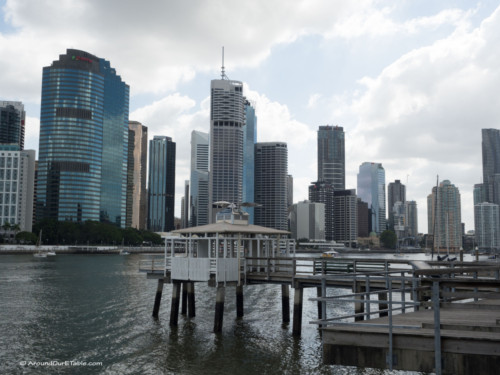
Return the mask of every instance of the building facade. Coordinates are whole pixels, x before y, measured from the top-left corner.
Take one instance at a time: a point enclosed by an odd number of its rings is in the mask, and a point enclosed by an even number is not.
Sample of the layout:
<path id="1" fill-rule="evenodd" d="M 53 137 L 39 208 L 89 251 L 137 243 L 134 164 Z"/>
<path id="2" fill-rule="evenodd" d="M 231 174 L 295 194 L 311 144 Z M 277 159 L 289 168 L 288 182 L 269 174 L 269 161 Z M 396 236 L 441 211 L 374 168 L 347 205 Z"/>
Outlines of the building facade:
<path id="1" fill-rule="evenodd" d="M 255 203 L 255 145 L 257 141 L 257 119 L 254 106 L 247 100 L 245 102 L 245 119 L 244 134 L 243 179 L 243 193 L 242 202 Z M 254 207 L 249 206 L 241 208 L 249 214 L 249 218 L 248 220 L 249 224 L 254 224 Z"/>
<path id="2" fill-rule="evenodd" d="M 148 229 L 155 232 L 167 232 L 175 229 L 174 219 L 175 197 L 175 170 L 176 146 L 171 137 L 163 136 L 156 136 L 150 141 L 149 150 L 148 199 Z"/>
<path id="3" fill-rule="evenodd" d="M 0 144 L 11 144 L 18 145 L 20 150 L 24 150 L 25 124 L 25 114 L 23 102 L 13 101 L 0 101 Z"/>
<path id="4" fill-rule="evenodd" d="M 48 67 L 43 67 L 41 106 L 37 194 L 37 219 L 50 218 L 62 221 L 75 221 L 79 222 L 90 220 L 113 223 L 121 227 L 126 225 L 126 208 L 128 145 L 129 87 L 114 70 L 108 61 L 80 50 L 68 49 L 66 54 L 62 55 Z"/>
<path id="5" fill-rule="evenodd" d="M 325 221 L 325 239 L 328 241 L 333 241 L 335 238 L 335 226 L 334 215 L 335 207 L 334 192 L 335 190 L 332 184 L 324 181 L 317 181 L 312 183 L 309 187 L 309 201 L 316 203 L 323 203 L 325 206 L 324 212 L 325 214 L 324 223 Z"/>
<path id="6" fill-rule="evenodd" d="M 349 247 L 357 247 L 358 227 L 358 217 L 357 198 L 355 189 L 349 189 L 347 190 L 338 190 L 334 191 L 334 240 L 339 243 L 343 243 Z"/>
<path id="7" fill-rule="evenodd" d="M 316 203 L 307 201 L 303 201 L 292 205 L 290 215 L 290 229 L 292 234 L 292 238 L 296 239 L 319 240 L 325 240 L 325 205 L 322 203 Z"/>
<path id="8" fill-rule="evenodd" d="M 418 216 L 417 201 L 406 201 L 405 204 L 406 223 L 407 227 L 407 236 L 409 237 L 416 238 L 418 235 Z"/>
<path id="9" fill-rule="evenodd" d="M 428 197 L 428 222 L 429 224 L 428 233 L 434 236 L 434 248 L 440 251 L 449 250 L 455 252 L 459 250 L 462 245 L 461 201 L 459 190 L 449 180 L 445 180 L 440 183 L 438 188 L 434 187 L 431 194 Z"/>
<path id="10" fill-rule="evenodd" d="M 482 154 L 483 176 L 483 201 L 491 203 L 500 204 L 500 130 L 496 129 L 482 129 Z"/>
<path id="11" fill-rule="evenodd" d="M 0 145 L 0 223 L 3 225 L 7 223 L 20 226 L 18 230 L 32 232 L 33 212 L 34 182 L 35 174 L 35 150 L 19 150 L 19 145 Z"/>
<path id="12" fill-rule="evenodd" d="M 406 199 L 406 187 L 402 184 L 400 180 L 396 180 L 388 184 L 387 191 L 387 198 L 388 206 L 387 204 L 388 214 L 388 229 L 394 230 L 395 223 L 394 216 L 394 206 L 396 202 L 400 202 L 404 206 Z"/>
<path id="13" fill-rule="evenodd" d="M 209 223 L 209 134 L 198 131 L 192 131 L 191 138 L 191 165 L 190 188 L 190 213 L 189 218 L 191 227 L 205 225 Z"/>
<path id="14" fill-rule="evenodd" d="M 214 210 L 213 203 L 223 201 L 240 205 L 243 197 L 243 149 L 245 117 L 243 86 L 242 82 L 227 79 L 223 72 L 221 79 L 211 81 L 210 133 L 209 204 L 209 221 L 214 223 L 216 210 Z"/>
<path id="15" fill-rule="evenodd" d="M 138 229 L 146 229 L 147 219 L 147 191 L 146 187 L 147 173 L 147 153 L 148 131 L 147 127 L 136 121 L 129 121 L 129 149 L 128 172 L 127 197 L 127 217 L 130 217 L 128 226 Z"/>
<path id="16" fill-rule="evenodd" d="M 357 193 L 359 198 L 368 203 L 368 207 L 371 211 L 371 229 L 369 230 L 379 234 L 385 230 L 387 225 L 386 220 L 385 170 L 380 163 L 364 162 L 359 168 L 359 172 L 357 176 Z"/>
<path id="17" fill-rule="evenodd" d="M 288 230 L 287 213 L 287 187 L 288 165 L 288 155 L 287 144 L 282 142 L 267 142 L 263 143 L 256 143 L 255 148 L 255 201 L 259 204 L 254 211 L 254 221 L 255 225 L 282 230 Z"/>
<path id="18" fill-rule="evenodd" d="M 475 241 L 476 245 L 479 249 L 491 252 L 497 252 L 500 248 L 500 230 L 499 205 L 492 203 L 483 202 L 475 205 L 474 207 L 475 229 Z"/>
<path id="19" fill-rule="evenodd" d="M 325 125 L 327 126 L 320 126 L 318 132 L 318 181 L 324 181 L 333 185 L 335 190 L 345 190 L 345 135 L 342 127 Z"/>

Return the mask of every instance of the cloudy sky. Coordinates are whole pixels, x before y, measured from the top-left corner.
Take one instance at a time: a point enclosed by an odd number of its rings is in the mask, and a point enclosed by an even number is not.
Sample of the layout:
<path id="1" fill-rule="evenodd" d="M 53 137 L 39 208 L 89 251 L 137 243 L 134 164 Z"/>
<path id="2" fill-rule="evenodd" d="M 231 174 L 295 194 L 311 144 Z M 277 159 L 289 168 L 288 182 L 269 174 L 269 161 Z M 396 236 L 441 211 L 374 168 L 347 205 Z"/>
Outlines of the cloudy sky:
<path id="1" fill-rule="evenodd" d="M 108 60 L 131 88 L 130 119 L 140 121 L 149 128 L 149 136 L 170 135 L 177 144 L 176 212 L 179 216 L 184 180 L 189 178 L 190 134 L 192 130 L 209 131 L 209 81 L 220 77 L 221 47 L 225 46 L 225 68 L 229 78 L 245 82 L 245 95 L 255 103 L 258 119 L 258 141 L 287 141 L 289 151 L 289 173 L 294 176 L 294 201 L 306 199 L 308 184 L 317 179 L 316 140 L 318 125 L 342 125 L 346 133 L 346 188 L 355 188 L 359 165 L 366 161 L 383 163 L 386 173 L 386 184 L 399 178 L 407 187 L 407 199 L 418 201 L 419 231 L 427 233 L 426 198 L 439 175 L 439 180 L 448 179 L 460 189 L 462 201 L 462 218 L 468 231 L 473 229 L 473 184 L 482 181 L 480 128 L 500 128 L 500 5 L 499 1 L 423 0 L 375 1 L 291 0 L 164 0 L 0 0 L 0 100 L 18 100 L 24 102 L 27 115 L 27 138 L 25 147 L 38 150 L 41 82 L 42 67 L 49 65 L 69 48 L 81 49 Z"/>

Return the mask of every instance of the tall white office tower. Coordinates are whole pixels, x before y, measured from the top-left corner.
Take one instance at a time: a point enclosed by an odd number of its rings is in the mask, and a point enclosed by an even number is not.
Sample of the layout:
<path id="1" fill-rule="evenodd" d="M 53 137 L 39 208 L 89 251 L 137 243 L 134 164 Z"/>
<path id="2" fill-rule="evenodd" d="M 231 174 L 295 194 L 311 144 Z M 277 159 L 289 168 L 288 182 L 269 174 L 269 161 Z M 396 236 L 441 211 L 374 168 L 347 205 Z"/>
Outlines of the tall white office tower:
<path id="1" fill-rule="evenodd" d="M 196 226 L 205 225 L 209 223 L 209 140 L 209 134 L 198 131 L 192 131 L 191 136 L 191 167 L 190 190 L 190 221 L 189 225 L 193 227 Z"/>
<path id="2" fill-rule="evenodd" d="M 243 86 L 242 82 L 228 79 L 224 72 L 224 67 L 222 67 L 221 79 L 211 81 L 210 141 L 210 162 L 209 185 L 209 221 L 214 223 L 216 211 L 213 206 L 214 202 L 224 201 L 238 205 L 242 203 L 243 191 L 243 160 L 245 113 L 244 105 Z"/>

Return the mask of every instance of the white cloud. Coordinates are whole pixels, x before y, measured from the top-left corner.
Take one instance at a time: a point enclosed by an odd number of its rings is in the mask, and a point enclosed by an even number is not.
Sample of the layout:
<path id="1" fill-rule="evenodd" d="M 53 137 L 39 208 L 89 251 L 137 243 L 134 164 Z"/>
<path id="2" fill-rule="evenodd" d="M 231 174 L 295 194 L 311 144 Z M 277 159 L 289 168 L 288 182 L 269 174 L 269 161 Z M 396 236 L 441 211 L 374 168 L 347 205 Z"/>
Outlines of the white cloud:
<path id="1" fill-rule="evenodd" d="M 471 198 L 472 184 L 481 182 L 482 177 L 481 162 L 481 129 L 490 127 L 499 128 L 500 102 L 497 93 L 500 82 L 500 55 L 497 50 L 500 32 L 500 10 L 496 10 L 478 29 L 466 31 L 462 29 L 428 46 L 414 50 L 398 59 L 374 78 L 365 77 L 358 82 L 365 87 L 365 92 L 343 112 L 355 119 L 356 126 L 347 137 L 348 169 L 357 171 L 359 165 L 364 161 L 382 162 L 386 170 L 386 183 L 399 179 L 404 181 L 407 174 L 412 175 L 407 198 L 418 200 L 421 231 L 425 231 L 426 205 L 425 197 L 429 194 L 438 174 L 441 180 L 448 179 L 458 187 L 462 194 L 463 218 L 467 223 L 467 229 L 472 229 L 473 223 L 472 203 L 463 201 Z M 355 173 L 351 173 L 349 183 L 355 186 Z"/>

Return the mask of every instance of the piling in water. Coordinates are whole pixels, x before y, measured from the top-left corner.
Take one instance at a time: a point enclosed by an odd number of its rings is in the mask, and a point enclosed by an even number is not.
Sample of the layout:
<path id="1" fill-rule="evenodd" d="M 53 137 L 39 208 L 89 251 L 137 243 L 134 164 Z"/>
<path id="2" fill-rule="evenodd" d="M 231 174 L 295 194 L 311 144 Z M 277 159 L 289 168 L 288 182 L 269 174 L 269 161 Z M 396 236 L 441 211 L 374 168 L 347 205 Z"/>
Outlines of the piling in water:
<path id="1" fill-rule="evenodd" d="M 218 333 L 222 331 L 223 318 L 224 310 L 225 290 L 225 286 L 218 286 L 217 288 L 216 299 L 215 315 L 214 326 L 214 333 Z"/>
<path id="2" fill-rule="evenodd" d="M 157 288 L 154 305 L 152 316 L 156 318 L 158 318 L 159 310 L 161 302 L 163 288 L 164 280 L 162 279 L 158 279 L 158 283 Z"/>

